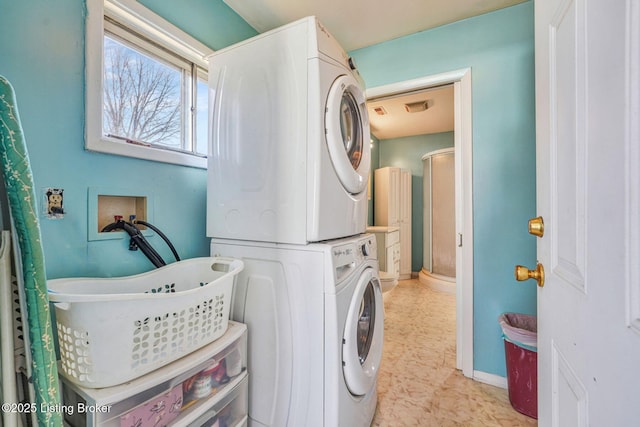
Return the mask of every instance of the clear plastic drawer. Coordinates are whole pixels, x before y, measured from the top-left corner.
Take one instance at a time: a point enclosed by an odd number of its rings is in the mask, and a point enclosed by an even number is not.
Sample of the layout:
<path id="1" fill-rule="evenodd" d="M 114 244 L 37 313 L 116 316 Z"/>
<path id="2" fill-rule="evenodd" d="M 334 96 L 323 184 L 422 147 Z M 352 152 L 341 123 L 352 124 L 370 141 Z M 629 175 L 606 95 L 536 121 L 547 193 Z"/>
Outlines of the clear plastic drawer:
<path id="1" fill-rule="evenodd" d="M 63 380 L 63 409 L 68 408 L 65 412 L 65 420 L 73 427 L 95 426 L 116 427 L 134 426 L 141 427 L 163 425 L 191 425 L 206 414 L 210 414 L 209 419 L 218 414 L 223 414 L 225 407 L 236 398 L 240 397 L 239 401 L 247 398 L 241 396 L 242 384 L 247 383 L 246 356 L 246 326 L 235 322 L 229 322 L 229 329 L 221 338 L 197 351 L 144 376 L 125 384 L 107 388 L 95 389 L 81 387 Z M 233 414 L 237 415 L 238 410 L 235 405 L 243 406 L 242 401 L 231 406 Z M 207 425 L 205 418 L 200 425 Z"/>
<path id="2" fill-rule="evenodd" d="M 175 426 L 214 427 L 233 427 L 246 425 L 248 413 L 248 378 L 245 374 L 240 381 L 227 395 L 214 405 L 209 407 L 205 412 L 198 416 L 190 416 L 187 414 L 176 423 Z"/>

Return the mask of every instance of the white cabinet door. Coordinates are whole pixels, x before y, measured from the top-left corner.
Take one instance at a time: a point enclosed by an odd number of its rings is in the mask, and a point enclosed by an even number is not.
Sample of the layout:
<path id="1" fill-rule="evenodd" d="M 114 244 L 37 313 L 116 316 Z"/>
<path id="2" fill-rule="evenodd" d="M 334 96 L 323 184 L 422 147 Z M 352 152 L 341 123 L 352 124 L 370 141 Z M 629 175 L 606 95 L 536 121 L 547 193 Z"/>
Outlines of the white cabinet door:
<path id="1" fill-rule="evenodd" d="M 399 226 L 399 206 L 400 196 L 399 191 L 400 173 L 400 169 L 395 167 L 386 167 L 375 170 L 374 183 L 374 219 L 375 225 L 386 226 Z"/>
<path id="2" fill-rule="evenodd" d="M 623 426 L 638 425 L 640 418 L 637 389 L 640 382 L 640 253 L 640 168 L 638 115 L 640 103 L 640 6 L 637 0 L 535 0 L 537 184 L 537 209 L 545 223 L 545 233 L 538 241 L 538 260 L 545 268 L 546 284 L 538 289 L 539 425 L 544 426 Z"/>
<path id="3" fill-rule="evenodd" d="M 374 184 L 375 188 L 374 207 L 374 221 L 377 226 L 398 226 L 400 230 L 400 253 L 395 257 L 399 264 L 399 272 L 401 280 L 411 278 L 411 209 L 411 192 L 412 176 L 410 171 L 394 167 L 385 167 L 376 170 Z"/>
<path id="4" fill-rule="evenodd" d="M 395 251 L 394 249 L 395 245 L 391 246 L 388 246 L 385 251 L 385 257 L 384 262 L 380 262 L 380 270 L 385 271 L 390 274 L 395 274 Z"/>
<path id="5" fill-rule="evenodd" d="M 400 202 L 399 213 L 400 219 L 399 223 L 400 231 L 400 274 L 399 279 L 410 279 L 412 271 L 412 253 L 411 249 L 412 241 L 411 234 L 412 196 L 412 175 L 410 170 L 403 170 L 400 173 L 400 186 L 399 191 L 400 197 L 399 204 Z"/>

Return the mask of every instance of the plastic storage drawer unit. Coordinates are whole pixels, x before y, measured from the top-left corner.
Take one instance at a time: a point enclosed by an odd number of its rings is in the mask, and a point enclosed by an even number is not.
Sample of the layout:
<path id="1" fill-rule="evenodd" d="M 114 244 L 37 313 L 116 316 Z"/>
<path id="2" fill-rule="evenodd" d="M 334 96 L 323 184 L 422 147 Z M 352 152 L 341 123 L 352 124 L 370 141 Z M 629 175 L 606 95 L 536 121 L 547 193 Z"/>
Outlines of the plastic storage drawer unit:
<path id="1" fill-rule="evenodd" d="M 82 387 L 63 378 L 63 409 L 66 422 L 73 427 L 97 426 L 112 427 L 141 427 L 165 425 L 182 426 L 214 425 L 237 426 L 245 423 L 248 409 L 246 354 L 247 338 L 246 325 L 230 321 L 227 331 L 221 338 L 194 352 L 155 371 L 125 384 L 99 389 Z"/>

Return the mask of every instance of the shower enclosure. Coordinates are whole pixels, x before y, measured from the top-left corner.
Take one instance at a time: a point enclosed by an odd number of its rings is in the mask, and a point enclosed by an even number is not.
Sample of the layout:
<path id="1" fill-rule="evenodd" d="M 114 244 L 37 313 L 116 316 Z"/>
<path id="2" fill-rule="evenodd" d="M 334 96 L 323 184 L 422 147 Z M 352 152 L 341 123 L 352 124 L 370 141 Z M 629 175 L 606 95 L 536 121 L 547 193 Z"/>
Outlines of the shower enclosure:
<path id="1" fill-rule="evenodd" d="M 423 164 L 423 266 L 419 276 L 420 282 L 436 290 L 452 293 L 455 293 L 456 258 L 455 219 L 455 172 L 454 147 L 426 153 L 422 158 Z"/>

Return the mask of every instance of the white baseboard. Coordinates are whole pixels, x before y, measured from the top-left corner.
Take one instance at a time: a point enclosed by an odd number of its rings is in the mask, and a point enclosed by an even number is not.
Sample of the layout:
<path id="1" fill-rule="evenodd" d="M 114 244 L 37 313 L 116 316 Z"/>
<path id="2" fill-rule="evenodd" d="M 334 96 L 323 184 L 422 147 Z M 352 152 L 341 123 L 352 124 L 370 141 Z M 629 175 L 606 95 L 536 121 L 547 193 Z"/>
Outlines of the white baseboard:
<path id="1" fill-rule="evenodd" d="M 506 389 L 508 388 L 507 378 L 492 374 L 480 371 L 473 371 L 473 379 L 477 381 L 501 388 Z"/>

